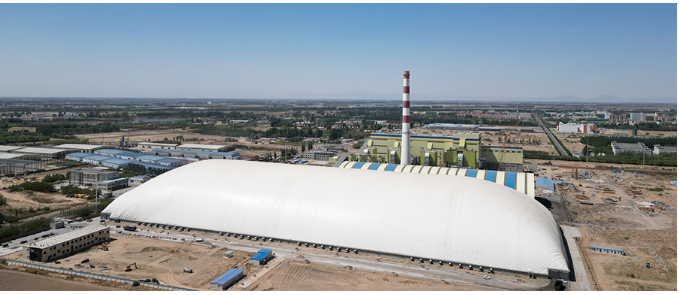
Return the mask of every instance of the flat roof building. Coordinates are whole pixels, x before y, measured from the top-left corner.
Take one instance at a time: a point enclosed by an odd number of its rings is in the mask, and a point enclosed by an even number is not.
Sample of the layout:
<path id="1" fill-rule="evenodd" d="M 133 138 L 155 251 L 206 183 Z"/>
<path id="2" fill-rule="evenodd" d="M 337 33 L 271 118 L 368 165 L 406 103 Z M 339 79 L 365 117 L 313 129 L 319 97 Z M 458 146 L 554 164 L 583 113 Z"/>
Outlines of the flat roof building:
<path id="1" fill-rule="evenodd" d="M 210 282 L 210 288 L 220 290 L 225 290 L 244 277 L 244 273 L 242 269 L 235 268 L 228 271 L 217 278 Z"/>
<path id="2" fill-rule="evenodd" d="M 0 151 L 4 152 L 8 152 L 23 148 L 24 147 L 18 146 L 12 146 L 4 145 L 0 145 Z"/>
<path id="3" fill-rule="evenodd" d="M 74 252 L 82 251 L 94 245 L 102 243 L 110 239 L 109 227 L 104 225 L 91 225 L 77 230 L 60 235 L 30 244 L 23 252 L 30 260 L 43 262 L 55 260 L 64 256 L 69 255 Z"/>
<path id="4" fill-rule="evenodd" d="M 140 143 L 138 143 L 137 146 L 141 148 L 149 148 L 153 149 L 157 148 L 174 149 L 175 149 L 178 144 L 162 143 L 142 142 Z"/>
<path id="5" fill-rule="evenodd" d="M 199 151 L 194 150 L 190 150 L 174 149 L 175 150 L 167 149 L 155 149 L 150 152 L 154 155 L 161 156 L 178 157 L 183 158 L 190 157 L 188 158 L 207 159 L 219 159 L 236 160 L 240 159 L 240 155 L 238 153 L 230 152 Z"/>
<path id="6" fill-rule="evenodd" d="M 176 149 L 190 150 L 197 151 L 207 151 L 222 152 L 227 150 L 227 146 L 225 145 L 218 145 L 198 144 L 184 144 L 177 146 Z"/>
<path id="7" fill-rule="evenodd" d="M 614 155 L 623 154 L 623 153 L 628 154 L 640 154 L 651 155 L 652 151 L 643 143 L 639 142 L 635 144 L 631 143 L 620 143 L 613 141 L 611 145 Z"/>
<path id="8" fill-rule="evenodd" d="M 677 147 L 675 147 L 656 145 L 658 144 L 654 145 L 653 154 L 657 155 L 661 153 L 672 153 L 676 154 L 677 152 Z"/>
<path id="9" fill-rule="evenodd" d="M 74 150 L 81 152 L 91 152 L 99 149 L 103 149 L 104 147 L 105 146 L 101 145 L 79 144 L 64 144 L 56 146 L 53 148 L 60 149 L 65 149 L 73 151 Z"/>

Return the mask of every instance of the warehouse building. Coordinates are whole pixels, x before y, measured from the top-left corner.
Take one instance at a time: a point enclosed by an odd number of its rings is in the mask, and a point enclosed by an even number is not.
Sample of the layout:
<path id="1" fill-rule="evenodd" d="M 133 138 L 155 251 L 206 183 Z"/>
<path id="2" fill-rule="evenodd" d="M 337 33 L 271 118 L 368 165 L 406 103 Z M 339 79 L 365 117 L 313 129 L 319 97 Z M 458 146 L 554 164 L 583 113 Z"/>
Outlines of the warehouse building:
<path id="1" fill-rule="evenodd" d="M 146 182 L 151 179 L 149 176 L 145 175 L 136 175 L 138 176 L 134 176 L 129 179 L 129 186 L 137 186 L 142 184 Z"/>
<path id="2" fill-rule="evenodd" d="M 233 268 L 227 272 L 217 278 L 210 283 L 210 288 L 218 290 L 226 290 L 235 283 L 240 280 L 245 276 L 243 270 L 237 268 Z"/>
<path id="3" fill-rule="evenodd" d="M 65 149 L 70 151 L 87 152 L 92 152 L 99 149 L 103 149 L 104 147 L 103 145 L 99 145 L 79 144 L 64 144 L 56 146 L 53 148 L 60 149 Z"/>
<path id="4" fill-rule="evenodd" d="M 228 150 L 227 146 L 225 145 L 219 145 L 197 144 L 183 144 L 178 146 L 177 145 L 176 149 L 186 150 L 197 151 L 205 151 L 220 152 L 224 152 Z"/>
<path id="5" fill-rule="evenodd" d="M 95 152 L 95 154 L 89 153 L 72 153 L 65 156 L 66 159 L 76 161 L 118 169 L 122 169 L 125 165 L 134 164 L 142 165 L 147 168 L 153 168 L 167 170 L 183 165 L 186 162 L 179 159 L 164 157 L 160 157 L 121 150 L 109 149 L 103 149 Z"/>
<path id="6" fill-rule="evenodd" d="M 453 265 L 461 264 L 493 269 L 502 272 L 568 278 L 569 272 L 566 251 L 558 225 L 549 211 L 538 202 L 515 190 L 473 177 L 452 177 L 445 175 L 423 175 L 416 173 L 391 173 L 384 171 L 366 171 L 362 169 L 334 169 L 322 167 L 243 161 L 207 160 L 180 167 L 163 174 L 115 199 L 101 214 L 106 219 L 188 227 L 192 229 L 248 235 L 269 239 L 323 245 L 404 258 L 415 257 Z"/>
<path id="7" fill-rule="evenodd" d="M 64 149 L 45 148 L 37 147 L 25 147 L 19 149 L 11 150 L 14 152 L 24 154 L 28 154 L 32 155 L 39 156 L 41 160 L 46 161 L 56 160 L 63 157 L 65 154 L 70 153 L 76 150 Z"/>
<path id="8" fill-rule="evenodd" d="M 155 149 L 159 148 L 166 149 L 175 149 L 177 145 L 177 144 L 162 143 L 142 142 L 137 144 L 138 147 L 142 148 Z"/>
<path id="9" fill-rule="evenodd" d="M 108 191 L 110 192 L 128 187 L 129 185 L 129 178 L 125 177 L 123 178 L 119 178 L 108 180 L 102 181 L 96 184 L 96 188 L 102 191 Z"/>
<path id="10" fill-rule="evenodd" d="M 456 130 L 477 130 L 479 127 L 479 125 L 469 124 L 459 124 L 437 123 L 431 123 L 433 124 L 428 124 L 424 125 L 424 128 L 431 129 Z"/>
<path id="11" fill-rule="evenodd" d="M 158 156 L 177 157 L 186 158 L 209 159 L 219 159 L 236 160 L 240 159 L 240 155 L 238 153 L 230 152 L 222 152 L 204 151 L 186 150 L 176 149 L 172 150 L 164 149 L 154 149 L 151 153 Z"/>
<path id="12" fill-rule="evenodd" d="M 73 253 L 87 249 L 93 246 L 104 242 L 110 239 L 109 227 L 104 225 L 92 225 L 83 228 L 34 243 L 29 245 L 24 251 L 25 256 L 31 260 L 43 262 L 52 261 Z"/>
<path id="13" fill-rule="evenodd" d="M 639 142 L 635 144 L 629 143 L 619 143 L 614 140 L 611 144 L 614 155 L 623 154 L 640 154 L 651 155 L 652 151 L 643 143 Z"/>
<path id="14" fill-rule="evenodd" d="M 22 148 L 24 147 L 18 146 L 12 146 L 4 145 L 0 145 L 0 152 L 11 152 L 15 150 L 17 150 Z"/>

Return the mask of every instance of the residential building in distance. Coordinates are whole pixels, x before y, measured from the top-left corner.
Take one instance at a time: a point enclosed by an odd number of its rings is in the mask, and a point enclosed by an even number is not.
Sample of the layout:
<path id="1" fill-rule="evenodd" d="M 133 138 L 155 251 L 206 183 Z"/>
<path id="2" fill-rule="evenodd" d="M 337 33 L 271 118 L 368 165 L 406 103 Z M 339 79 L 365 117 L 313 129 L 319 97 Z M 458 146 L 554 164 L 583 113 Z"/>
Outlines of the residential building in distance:
<path id="1" fill-rule="evenodd" d="M 609 123 L 624 122 L 627 120 L 627 115 L 625 114 L 620 114 L 618 115 L 610 115 L 608 119 L 609 119 Z"/>
<path id="2" fill-rule="evenodd" d="M 676 154 L 677 152 L 677 147 L 662 146 L 657 144 L 655 146 L 654 144 L 653 154 L 657 155 L 661 153 L 672 153 Z"/>
<path id="3" fill-rule="evenodd" d="M 557 131 L 563 133 L 585 133 L 589 134 L 597 132 L 597 128 L 596 124 L 578 123 L 567 123 L 565 124 L 561 122 L 559 122 L 559 124 L 557 128 Z"/>
<path id="4" fill-rule="evenodd" d="M 630 113 L 630 121 L 637 122 L 645 122 L 646 120 L 646 114 L 644 113 Z"/>
<path id="5" fill-rule="evenodd" d="M 632 154 L 642 154 L 651 155 L 652 151 L 643 143 L 639 142 L 635 144 L 631 143 L 619 143 L 614 140 L 611 144 L 613 151 L 614 155 L 623 154 L 623 153 Z"/>

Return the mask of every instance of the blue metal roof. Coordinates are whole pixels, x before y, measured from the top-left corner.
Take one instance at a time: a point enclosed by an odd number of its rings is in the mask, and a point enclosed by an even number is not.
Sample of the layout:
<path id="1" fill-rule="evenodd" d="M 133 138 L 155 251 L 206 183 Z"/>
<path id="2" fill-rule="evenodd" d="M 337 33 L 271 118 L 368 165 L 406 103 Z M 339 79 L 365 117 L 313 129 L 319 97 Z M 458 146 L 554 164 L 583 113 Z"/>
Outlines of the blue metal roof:
<path id="1" fill-rule="evenodd" d="M 100 183 L 109 183 L 122 180 L 127 180 L 130 178 L 125 177 L 124 178 L 120 178 L 109 180 L 103 181 Z"/>
<path id="2" fill-rule="evenodd" d="M 115 164 L 123 164 L 128 163 L 132 163 L 135 161 L 124 159 L 122 159 L 111 157 L 107 160 L 101 161 L 103 162 Z"/>
<path id="3" fill-rule="evenodd" d="M 133 179 L 144 179 L 144 178 L 149 176 L 144 175 L 138 175 L 136 176 L 130 177 Z"/>
<path id="4" fill-rule="evenodd" d="M 603 247 L 594 246 L 590 246 L 592 250 L 593 249 L 600 249 L 604 250 L 617 251 L 624 252 L 624 250 L 620 249 L 611 248 Z"/>
<path id="5" fill-rule="evenodd" d="M 117 154 L 122 153 L 127 151 L 122 150 L 112 149 L 100 149 L 102 150 L 98 150 L 94 152 L 98 154 L 106 153 L 113 154 Z"/>
<path id="6" fill-rule="evenodd" d="M 240 274 L 243 273 L 243 270 L 236 268 L 235 268 L 228 271 L 212 281 L 211 284 L 223 284 Z"/>
<path id="7" fill-rule="evenodd" d="M 505 185 L 510 188 L 515 189 L 516 177 L 516 172 L 507 172 L 506 175 L 506 183 Z"/>
<path id="8" fill-rule="evenodd" d="M 77 157 L 81 158 L 84 157 L 93 156 L 96 154 L 90 153 L 71 153 L 66 155 L 66 156 Z"/>
<path id="9" fill-rule="evenodd" d="M 385 170 L 386 171 L 393 171 L 397 165 L 398 164 L 389 164 Z"/>
<path id="10" fill-rule="evenodd" d="M 486 175 L 485 180 L 493 182 L 495 181 L 495 177 L 496 171 L 491 170 L 487 170 L 489 171 L 486 171 Z"/>
<path id="11" fill-rule="evenodd" d="M 373 165 L 372 163 L 368 169 L 369 170 L 375 170 L 382 164 L 378 163 L 373 163 Z"/>
<path id="12" fill-rule="evenodd" d="M 266 253 L 258 253 L 249 258 L 251 259 L 249 260 L 262 260 L 267 258 L 268 256 L 268 254 Z"/>
<path id="13" fill-rule="evenodd" d="M 230 152 L 223 152 L 205 151 L 191 150 L 171 149 L 153 149 L 153 151 L 166 152 L 174 152 L 193 153 L 200 153 L 211 154 L 226 155 L 239 156 L 239 154 L 238 153 Z"/>
<path id="14" fill-rule="evenodd" d="M 262 249 L 257 252 L 259 253 L 264 253 L 268 254 L 272 253 L 272 250 L 268 249 Z"/>
<path id="15" fill-rule="evenodd" d="M 355 163 L 352 167 L 352 169 L 359 169 L 366 163 L 364 162 L 359 162 Z"/>

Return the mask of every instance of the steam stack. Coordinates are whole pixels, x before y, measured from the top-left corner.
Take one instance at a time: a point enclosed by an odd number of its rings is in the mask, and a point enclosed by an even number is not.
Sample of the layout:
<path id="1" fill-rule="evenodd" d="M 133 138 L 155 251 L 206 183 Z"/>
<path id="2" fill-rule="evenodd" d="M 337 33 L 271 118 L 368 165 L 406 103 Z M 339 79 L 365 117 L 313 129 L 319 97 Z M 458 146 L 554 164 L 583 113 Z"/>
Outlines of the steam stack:
<path id="1" fill-rule="evenodd" d="M 409 165 L 411 160 L 410 153 L 410 92 L 409 79 L 410 75 L 408 70 L 404 72 L 403 89 L 403 110 L 402 131 L 401 154 L 401 165 Z"/>

